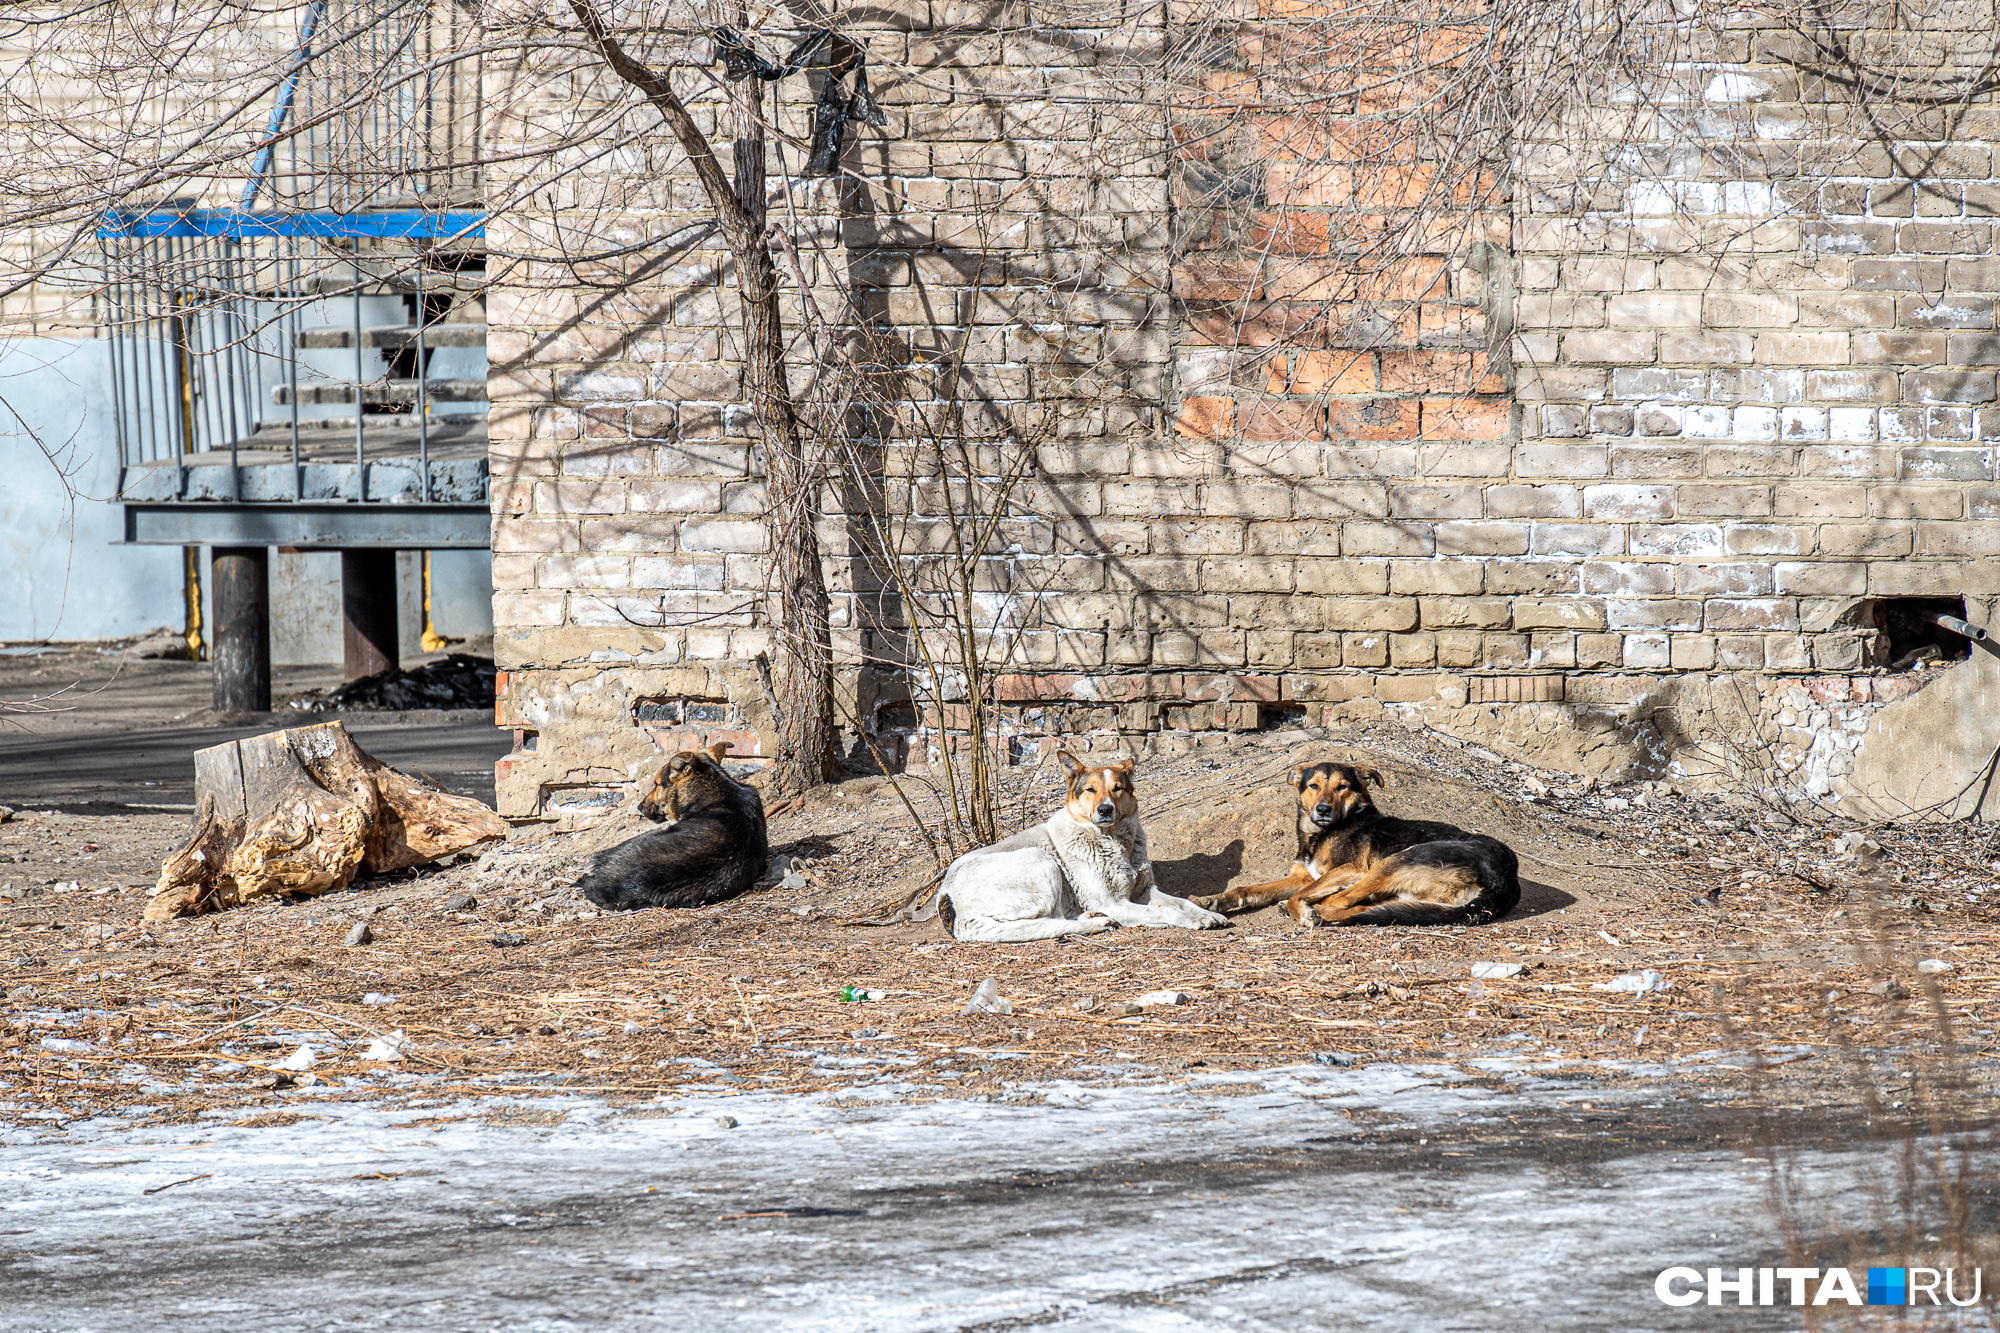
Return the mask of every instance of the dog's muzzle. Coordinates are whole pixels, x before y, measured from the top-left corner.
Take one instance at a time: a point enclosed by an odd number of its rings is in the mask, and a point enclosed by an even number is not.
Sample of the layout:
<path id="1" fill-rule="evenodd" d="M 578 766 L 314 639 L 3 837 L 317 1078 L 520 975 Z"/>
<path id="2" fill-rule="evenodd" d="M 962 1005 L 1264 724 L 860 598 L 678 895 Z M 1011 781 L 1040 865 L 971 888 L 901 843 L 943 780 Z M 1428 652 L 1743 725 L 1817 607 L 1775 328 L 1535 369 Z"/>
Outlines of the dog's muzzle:
<path id="1" fill-rule="evenodd" d="M 1107 802 L 1098 806 L 1094 813 L 1094 822 L 1100 825 L 1109 825 L 1117 821 L 1115 804 Z"/>
<path id="2" fill-rule="evenodd" d="M 1329 827 L 1337 822 L 1337 817 L 1331 806 L 1322 805 L 1314 807 L 1309 816 L 1312 822 L 1319 827 Z"/>

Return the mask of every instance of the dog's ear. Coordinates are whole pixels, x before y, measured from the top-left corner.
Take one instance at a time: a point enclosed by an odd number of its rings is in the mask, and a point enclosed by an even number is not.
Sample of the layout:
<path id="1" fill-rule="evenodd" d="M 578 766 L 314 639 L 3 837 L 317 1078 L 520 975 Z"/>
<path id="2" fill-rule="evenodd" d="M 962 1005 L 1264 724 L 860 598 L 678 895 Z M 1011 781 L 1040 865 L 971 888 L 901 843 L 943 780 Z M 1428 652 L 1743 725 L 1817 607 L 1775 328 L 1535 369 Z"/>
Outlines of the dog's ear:
<path id="1" fill-rule="evenodd" d="M 1298 765 L 1291 769 L 1288 780 L 1294 788 L 1302 790 L 1311 767 L 1307 765 Z"/>
<path id="2" fill-rule="evenodd" d="M 1055 758 L 1064 768 L 1069 778 L 1073 780 L 1075 776 L 1084 770 L 1085 765 L 1067 750 L 1060 750 L 1055 753 Z"/>
<path id="3" fill-rule="evenodd" d="M 724 741 L 715 743 L 709 746 L 706 751 L 716 762 L 721 763 L 729 755 L 733 748 L 733 743 Z"/>
<path id="4" fill-rule="evenodd" d="M 693 761 L 690 752 L 681 752 L 674 755 L 669 761 L 661 774 L 662 778 L 678 777 L 685 773 L 692 765 Z"/>
<path id="5" fill-rule="evenodd" d="M 1355 769 L 1356 776 L 1366 785 L 1381 786 L 1387 785 L 1379 769 L 1372 767 Z"/>
<path id="6" fill-rule="evenodd" d="M 1109 766 L 1115 771 L 1122 771 L 1129 778 L 1133 776 L 1136 763 L 1135 757 L 1128 754 L 1120 757 L 1119 761 Z"/>

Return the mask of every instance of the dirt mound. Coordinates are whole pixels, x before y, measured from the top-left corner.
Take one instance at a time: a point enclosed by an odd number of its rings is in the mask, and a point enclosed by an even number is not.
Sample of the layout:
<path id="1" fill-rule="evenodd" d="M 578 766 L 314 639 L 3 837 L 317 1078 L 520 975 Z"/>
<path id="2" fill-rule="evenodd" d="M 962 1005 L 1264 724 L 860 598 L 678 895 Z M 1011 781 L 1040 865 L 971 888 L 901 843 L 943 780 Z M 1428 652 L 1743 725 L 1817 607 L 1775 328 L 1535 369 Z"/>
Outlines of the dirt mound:
<path id="1" fill-rule="evenodd" d="M 460 654 L 452 654 L 408 671 L 394 669 L 325 689 L 303 691 L 285 700 L 280 709 L 308 712 L 402 711 L 422 709 L 468 709 L 492 707 L 495 702 L 497 670 L 491 659 Z"/>

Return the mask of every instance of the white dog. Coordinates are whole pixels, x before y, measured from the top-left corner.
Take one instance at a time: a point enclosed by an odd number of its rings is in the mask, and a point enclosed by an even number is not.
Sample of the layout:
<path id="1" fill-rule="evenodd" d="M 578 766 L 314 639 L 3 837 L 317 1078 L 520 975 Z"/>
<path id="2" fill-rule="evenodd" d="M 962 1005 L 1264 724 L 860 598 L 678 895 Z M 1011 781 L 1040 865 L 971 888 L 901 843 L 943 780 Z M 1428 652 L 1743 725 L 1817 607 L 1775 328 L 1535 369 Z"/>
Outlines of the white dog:
<path id="1" fill-rule="evenodd" d="M 1116 925 L 1207 929 L 1227 926 L 1227 918 L 1157 889 L 1139 817 L 1130 757 L 1113 767 L 1088 768 L 1065 751 L 1056 756 L 1069 772 L 1067 801 L 1046 822 L 958 858 L 948 869 L 934 905 L 957 940 L 1015 942 L 1102 931 Z"/>

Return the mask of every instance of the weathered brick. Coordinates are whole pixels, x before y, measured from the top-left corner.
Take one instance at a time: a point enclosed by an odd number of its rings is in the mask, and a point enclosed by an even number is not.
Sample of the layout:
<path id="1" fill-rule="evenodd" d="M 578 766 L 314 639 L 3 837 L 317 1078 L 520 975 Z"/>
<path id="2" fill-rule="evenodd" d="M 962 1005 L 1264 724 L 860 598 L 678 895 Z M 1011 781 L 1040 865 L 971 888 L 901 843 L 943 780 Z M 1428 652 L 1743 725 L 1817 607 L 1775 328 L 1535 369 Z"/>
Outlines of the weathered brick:
<path id="1" fill-rule="evenodd" d="M 1626 521 L 1671 518 L 1674 513 L 1674 488 L 1661 485 L 1605 484 L 1586 487 L 1583 492 L 1583 512 L 1586 517 L 1600 521 Z"/>
<path id="2" fill-rule="evenodd" d="M 1624 528 L 1616 525 L 1537 523 L 1533 526 L 1531 550 L 1538 555 L 1607 555 L 1623 553 L 1625 544 Z"/>
<path id="3" fill-rule="evenodd" d="M 1702 627 L 1703 608 L 1701 601 L 1685 599 L 1608 599 L 1604 602 L 1607 627 L 1614 629 L 1663 629 L 1696 630 Z"/>
<path id="4" fill-rule="evenodd" d="M 1398 560 L 1390 564 L 1390 590 L 1398 596 L 1439 594 L 1446 595 L 1476 595 L 1482 590 L 1484 571 L 1481 562 L 1466 560 L 1433 560 L 1422 561 Z"/>
<path id="5" fill-rule="evenodd" d="M 1597 630 L 1605 628 L 1604 602 L 1586 598 L 1535 599 L 1517 597 L 1512 606 L 1512 624 L 1518 630 L 1546 629 Z"/>
<path id="6" fill-rule="evenodd" d="M 1587 593 L 1632 597 L 1659 596 L 1673 593 L 1675 586 L 1675 566 L 1667 563 L 1588 561 L 1582 565 L 1581 577 L 1583 590 Z"/>
<path id="7" fill-rule="evenodd" d="M 1891 519 L 1947 519 L 1960 517 L 1964 498 L 1956 488 L 1947 486 L 1911 486 L 1879 485 L 1869 488 L 1869 512 L 1872 517 Z"/>
<path id="8" fill-rule="evenodd" d="M 1417 626 L 1419 604 L 1412 599 L 1395 597 L 1374 598 L 1352 597 L 1328 597 L 1322 607 L 1326 628 L 1335 630 L 1378 631 L 1396 632 L 1413 629 Z"/>

